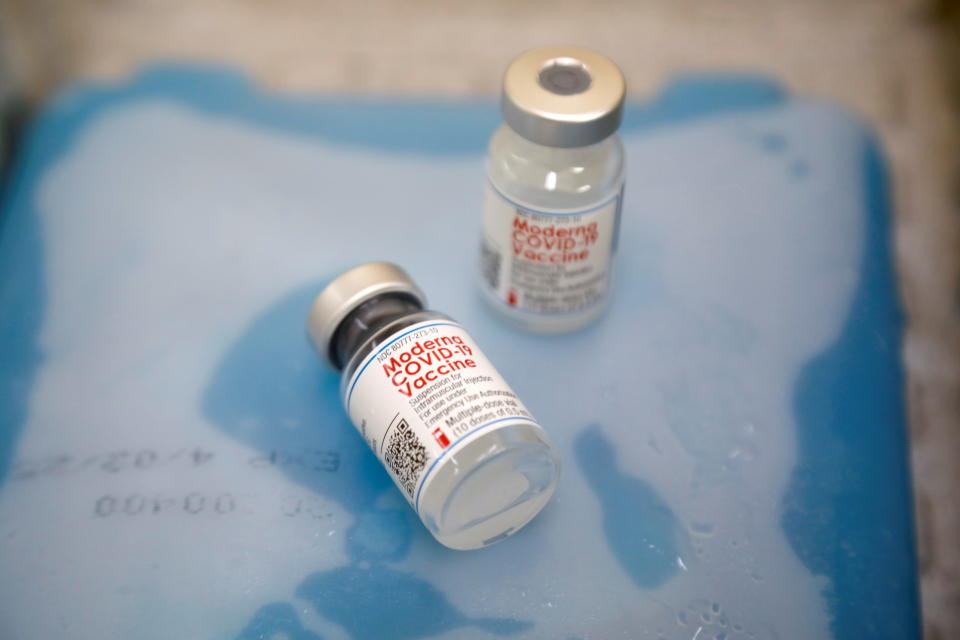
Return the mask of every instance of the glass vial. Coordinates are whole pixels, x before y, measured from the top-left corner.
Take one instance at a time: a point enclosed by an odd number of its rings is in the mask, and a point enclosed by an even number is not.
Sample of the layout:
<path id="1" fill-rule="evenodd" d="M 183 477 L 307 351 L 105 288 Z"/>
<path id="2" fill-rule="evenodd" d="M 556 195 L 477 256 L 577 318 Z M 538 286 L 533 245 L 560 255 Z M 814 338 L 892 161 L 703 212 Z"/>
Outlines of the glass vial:
<path id="1" fill-rule="evenodd" d="M 346 271 L 331 282 L 313 301 L 306 325 L 313 345 L 332 367 L 342 372 L 341 394 L 348 415 L 435 539 L 453 549 L 479 549 L 501 540 L 520 529 L 544 507 L 554 490 L 559 474 L 559 459 L 543 430 L 463 327 L 444 314 L 425 310 L 425 295 L 402 269 L 390 263 L 367 263 Z"/>
<path id="2" fill-rule="evenodd" d="M 489 303 L 509 320 L 524 329 L 540 333 L 555 333 L 576 330 L 595 320 L 605 309 L 610 293 L 612 259 L 616 248 L 624 178 L 624 152 L 616 131 L 621 122 L 625 90 L 624 76 L 613 62 L 601 55 L 581 47 L 544 47 L 523 53 L 510 64 L 504 75 L 501 108 L 505 123 L 494 133 L 489 148 L 481 253 L 481 286 Z"/>

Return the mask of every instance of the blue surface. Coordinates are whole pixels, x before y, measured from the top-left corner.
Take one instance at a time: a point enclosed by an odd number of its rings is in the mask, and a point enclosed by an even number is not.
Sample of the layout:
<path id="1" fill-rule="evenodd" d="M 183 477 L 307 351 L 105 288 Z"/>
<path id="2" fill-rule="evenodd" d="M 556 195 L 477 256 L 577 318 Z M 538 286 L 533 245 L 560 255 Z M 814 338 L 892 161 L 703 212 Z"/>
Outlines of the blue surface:
<path id="1" fill-rule="evenodd" d="M 675 562 L 679 554 L 677 548 L 682 525 L 654 488 L 640 478 L 632 477 L 618 467 L 613 447 L 598 427 L 589 427 L 578 436 L 576 447 L 577 462 L 602 506 L 604 530 L 610 548 L 623 568 L 640 588 L 651 589 L 658 587 L 682 569 Z M 632 505 L 628 510 L 623 505 Z"/>
<path id="2" fill-rule="evenodd" d="M 795 393 L 795 409 L 799 417 L 798 439 L 801 455 L 784 502 L 783 526 L 795 549 L 812 572 L 832 578 L 828 596 L 834 615 L 832 628 L 837 638 L 872 637 L 915 637 L 919 615 L 916 591 L 912 520 L 903 510 L 911 505 L 905 429 L 874 429 L 904 417 L 904 379 L 900 363 L 901 314 L 892 294 L 894 287 L 888 236 L 889 200 L 883 161 L 874 143 L 864 149 L 864 186 L 873 215 L 868 218 L 867 235 L 869 251 L 865 252 L 860 284 L 851 312 L 836 343 L 806 366 Z M 892 483 L 877 482 L 886 476 L 898 479 Z M 891 618 L 890 610 L 904 612 Z"/>
<path id="3" fill-rule="evenodd" d="M 864 247 L 855 294 L 838 338 L 804 367 L 792 391 L 797 457 L 783 498 L 780 525 L 795 554 L 811 574 L 827 578 L 824 590 L 834 638 L 918 638 L 919 619 L 905 432 L 903 376 L 899 358 L 901 327 L 889 252 L 889 200 L 883 159 L 871 135 L 862 135 L 862 185 L 849 185 L 866 193 Z M 412 561 L 412 539 L 423 534 L 413 512 L 390 498 L 395 490 L 385 472 L 343 416 L 336 376 L 323 370 L 303 340 L 302 325 L 308 303 L 322 283 L 344 265 L 319 263 L 316 282 L 290 292 L 261 313 L 227 351 L 202 394 L 202 413 L 217 429 L 258 452 L 319 447 L 339 451 L 339 472 L 321 477 L 300 465 L 283 468 L 290 481 L 334 502 L 352 518 L 341 547 L 348 564 L 306 574 L 289 598 L 306 602 L 315 614 L 338 625 L 351 638 L 426 638 L 461 628 L 503 636 L 536 633 L 537 615 L 507 617 L 462 613 L 425 573 L 394 565 Z M 0 243 L 0 478 L 7 475 L 25 424 L 33 385 L 45 359 L 40 337 L 46 311 L 45 244 L 36 203 L 41 181 L 97 118 L 116 108 L 162 98 L 231 121 L 336 145 L 441 159 L 481 155 L 498 116 L 491 102 L 374 101 L 337 98 L 296 98 L 255 92 L 240 76 L 220 70 L 157 68 L 120 87 L 79 87 L 63 95 L 36 120 L 4 197 Z M 603 426 L 580 427 L 565 473 L 582 475 L 600 507 L 603 533 L 610 552 L 640 594 L 669 584 L 691 543 L 677 514 L 641 474 L 625 468 Z M 774 83 L 751 76 L 704 75 L 677 80 L 650 104 L 629 107 L 623 133 L 668 130 L 728 114 L 764 114 L 791 102 Z M 290 603 L 273 602 L 251 611 L 245 620 L 233 621 L 240 638 L 268 638 L 279 632 L 297 640 L 321 638 Z M 534 542 L 548 524 L 536 521 L 527 536 L 483 552 L 487 562 L 496 565 Z M 642 302 L 659 296 L 655 279 L 638 274 L 635 289 L 622 295 Z M 758 139 L 766 154 L 786 159 L 787 142 L 776 133 Z M 285 430 L 270 427 L 285 419 L 325 426 L 322 431 Z M 784 160 L 794 178 L 803 179 L 811 169 L 803 159 Z M 425 553 L 430 561 L 458 563 L 437 549 Z M 531 338 L 531 351 L 547 342 Z M 598 621 L 600 634 L 614 622 Z M 573 340 L 592 340 L 590 331 Z"/>

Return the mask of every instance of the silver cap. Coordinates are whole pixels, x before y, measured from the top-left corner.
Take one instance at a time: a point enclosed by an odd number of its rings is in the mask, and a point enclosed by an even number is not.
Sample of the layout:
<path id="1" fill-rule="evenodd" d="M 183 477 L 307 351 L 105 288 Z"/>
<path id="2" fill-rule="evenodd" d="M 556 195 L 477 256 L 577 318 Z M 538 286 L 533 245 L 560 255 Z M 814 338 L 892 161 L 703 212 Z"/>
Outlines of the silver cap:
<path id="1" fill-rule="evenodd" d="M 550 46 L 527 51 L 513 60 L 504 74 L 501 110 L 505 122 L 521 136 L 539 144 L 555 147 L 578 147 L 596 143 L 613 134 L 620 125 L 626 88 L 624 78 L 618 67 L 608 58 L 588 49 L 570 46 Z"/>
<path id="2" fill-rule="evenodd" d="M 342 273 L 329 283 L 315 298 L 308 313 L 307 324 L 307 332 L 317 352 L 333 366 L 330 350 L 330 343 L 339 325 L 352 311 L 365 302 L 383 293 L 396 292 L 408 294 L 425 306 L 426 296 L 403 269 L 391 263 L 381 262 L 372 262 L 359 265 Z"/>

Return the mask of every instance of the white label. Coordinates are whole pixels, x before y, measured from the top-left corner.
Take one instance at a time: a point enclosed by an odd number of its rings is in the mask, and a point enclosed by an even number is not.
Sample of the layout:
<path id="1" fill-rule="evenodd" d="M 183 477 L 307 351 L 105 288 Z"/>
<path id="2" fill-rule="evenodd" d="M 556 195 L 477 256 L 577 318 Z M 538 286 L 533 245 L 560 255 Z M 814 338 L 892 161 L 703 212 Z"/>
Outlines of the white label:
<path id="1" fill-rule="evenodd" d="M 608 290 L 612 258 L 615 248 L 622 191 L 607 202 L 587 210 L 558 213 L 537 211 L 513 202 L 488 183 L 485 200 L 482 269 L 484 286 L 506 305 L 518 309 L 538 313 L 557 314 L 578 311 L 603 302 Z"/>
<path id="2" fill-rule="evenodd" d="M 361 362 L 344 390 L 345 405 L 350 418 L 416 509 L 420 490 L 429 475 L 451 450 L 471 435 L 519 420 L 533 422 L 533 418 L 467 332 L 459 324 L 442 320 L 430 320 L 405 328 L 389 338 Z"/>

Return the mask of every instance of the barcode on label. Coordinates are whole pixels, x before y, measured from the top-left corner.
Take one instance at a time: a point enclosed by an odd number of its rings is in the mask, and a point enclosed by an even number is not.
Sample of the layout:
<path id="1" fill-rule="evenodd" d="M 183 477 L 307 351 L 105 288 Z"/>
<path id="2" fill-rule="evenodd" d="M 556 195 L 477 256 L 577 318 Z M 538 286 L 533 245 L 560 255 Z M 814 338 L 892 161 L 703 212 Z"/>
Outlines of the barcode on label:
<path id="1" fill-rule="evenodd" d="M 396 477 L 397 481 L 409 495 L 413 497 L 419 477 L 426 465 L 428 460 L 426 448 L 405 420 L 401 420 L 391 432 L 384 455 L 384 462 Z"/>

